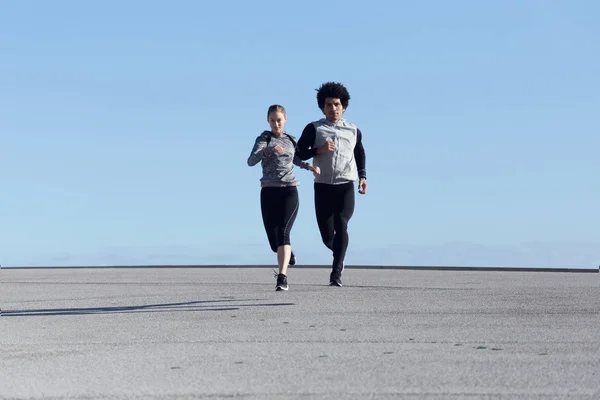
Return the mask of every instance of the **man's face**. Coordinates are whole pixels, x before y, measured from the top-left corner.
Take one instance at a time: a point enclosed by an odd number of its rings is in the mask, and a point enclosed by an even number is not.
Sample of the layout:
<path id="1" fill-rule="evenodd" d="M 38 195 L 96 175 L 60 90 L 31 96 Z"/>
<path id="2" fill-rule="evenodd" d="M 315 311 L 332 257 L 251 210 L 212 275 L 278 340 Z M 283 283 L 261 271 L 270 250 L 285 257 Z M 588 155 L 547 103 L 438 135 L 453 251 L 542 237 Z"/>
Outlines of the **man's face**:
<path id="1" fill-rule="evenodd" d="M 325 104 L 323 110 L 323 112 L 328 120 L 332 122 L 337 122 L 342 119 L 343 112 L 345 111 L 339 98 L 329 98 L 329 97 L 325 99 Z"/>

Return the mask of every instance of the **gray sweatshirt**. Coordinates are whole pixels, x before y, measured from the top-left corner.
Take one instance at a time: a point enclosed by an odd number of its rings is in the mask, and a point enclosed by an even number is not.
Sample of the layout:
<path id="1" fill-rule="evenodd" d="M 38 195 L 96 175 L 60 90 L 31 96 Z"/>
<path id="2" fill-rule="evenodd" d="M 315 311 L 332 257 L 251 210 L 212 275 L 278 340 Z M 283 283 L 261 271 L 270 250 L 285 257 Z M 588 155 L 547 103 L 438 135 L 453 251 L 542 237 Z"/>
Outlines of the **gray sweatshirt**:
<path id="1" fill-rule="evenodd" d="M 295 138 L 285 132 L 279 137 L 273 134 L 269 131 L 263 131 L 256 139 L 250 155 L 247 160 L 248 166 L 253 166 L 261 162 L 263 174 L 260 180 L 262 187 L 273 186 L 277 187 L 294 186 L 299 184 L 293 173 L 293 164 L 303 169 L 308 169 L 310 164 L 302 161 L 296 153 Z M 285 151 L 280 155 L 276 154 L 273 149 L 277 144 Z M 267 146 L 267 140 L 270 136 L 270 142 Z"/>

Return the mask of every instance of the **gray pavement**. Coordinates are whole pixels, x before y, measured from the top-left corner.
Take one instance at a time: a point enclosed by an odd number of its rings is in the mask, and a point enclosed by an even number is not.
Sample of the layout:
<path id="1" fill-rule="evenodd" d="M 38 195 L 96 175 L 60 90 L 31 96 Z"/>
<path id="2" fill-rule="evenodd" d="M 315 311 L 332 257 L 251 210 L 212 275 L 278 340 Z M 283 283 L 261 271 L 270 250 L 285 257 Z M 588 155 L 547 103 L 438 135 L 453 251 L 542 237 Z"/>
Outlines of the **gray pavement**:
<path id="1" fill-rule="evenodd" d="M 0 398 L 5 399 L 183 399 L 190 398 L 299 399 L 600 399 L 600 293 L 598 273 L 346 269 L 343 288 L 327 287 L 327 269 L 292 267 L 289 272 L 290 292 L 275 292 L 272 270 L 264 268 L 179 268 L 1 269 Z"/>

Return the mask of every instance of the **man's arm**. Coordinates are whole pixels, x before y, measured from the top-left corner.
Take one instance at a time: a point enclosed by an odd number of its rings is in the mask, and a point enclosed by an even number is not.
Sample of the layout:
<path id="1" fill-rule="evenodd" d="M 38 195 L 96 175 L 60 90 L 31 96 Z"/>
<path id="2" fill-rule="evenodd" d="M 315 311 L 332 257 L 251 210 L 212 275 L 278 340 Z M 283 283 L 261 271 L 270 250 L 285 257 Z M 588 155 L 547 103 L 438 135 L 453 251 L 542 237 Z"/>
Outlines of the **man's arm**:
<path id="1" fill-rule="evenodd" d="M 315 141 L 316 133 L 315 126 L 310 122 L 304 129 L 297 143 L 297 153 L 301 160 L 307 160 L 317 155 L 317 149 L 312 147 Z"/>
<path id="2" fill-rule="evenodd" d="M 357 129 L 357 140 L 356 145 L 354 149 L 354 158 L 355 158 L 358 171 L 358 175 L 362 180 L 362 178 L 366 179 L 366 156 L 364 148 L 362 142 L 362 134 L 360 130 L 361 129 Z"/>
<path id="3" fill-rule="evenodd" d="M 304 161 L 302 161 L 298 155 L 297 148 L 296 149 L 295 154 L 294 154 L 292 163 L 302 169 L 305 169 L 310 170 L 310 164 Z"/>

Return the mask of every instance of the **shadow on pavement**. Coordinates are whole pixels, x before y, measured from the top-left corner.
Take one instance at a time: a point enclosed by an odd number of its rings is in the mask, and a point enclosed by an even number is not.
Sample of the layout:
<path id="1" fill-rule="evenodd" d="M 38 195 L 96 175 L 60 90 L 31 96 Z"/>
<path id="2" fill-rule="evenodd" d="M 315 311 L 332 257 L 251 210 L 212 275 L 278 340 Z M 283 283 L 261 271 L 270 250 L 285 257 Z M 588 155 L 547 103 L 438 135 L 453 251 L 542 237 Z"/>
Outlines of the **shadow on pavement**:
<path id="1" fill-rule="evenodd" d="M 242 307 L 263 307 L 286 306 L 296 305 L 293 303 L 261 303 L 239 304 L 226 304 L 220 305 L 216 303 L 251 301 L 257 300 L 208 300 L 206 301 L 196 301 L 175 303 L 157 304 L 133 306 L 96 307 L 84 308 L 61 308 L 17 310 L 2 310 L 1 317 L 32 316 L 80 315 L 97 314 L 141 313 L 157 312 L 206 311 L 231 311 L 238 310 Z"/>

